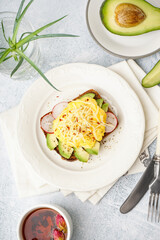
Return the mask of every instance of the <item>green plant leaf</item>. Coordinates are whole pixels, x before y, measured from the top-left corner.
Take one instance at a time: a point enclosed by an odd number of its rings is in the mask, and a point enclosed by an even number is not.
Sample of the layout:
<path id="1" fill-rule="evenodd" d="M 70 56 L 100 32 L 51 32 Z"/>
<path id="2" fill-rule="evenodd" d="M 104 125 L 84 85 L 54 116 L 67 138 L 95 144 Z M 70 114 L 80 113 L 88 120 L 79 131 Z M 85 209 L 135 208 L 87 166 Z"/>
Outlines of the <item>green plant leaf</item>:
<path id="1" fill-rule="evenodd" d="M 6 50 L 6 48 L 2 47 L 0 47 L 0 50 Z"/>
<path id="2" fill-rule="evenodd" d="M 26 52 L 25 51 L 28 47 L 29 46 L 29 42 L 27 43 L 25 44 L 27 44 L 25 48 L 23 50 L 23 45 L 21 48 L 22 52 Z M 23 37 L 24 35 L 32 33 L 30 32 L 24 32 L 21 36 L 19 40 L 20 41 Z"/>
<path id="3" fill-rule="evenodd" d="M 29 7 L 32 3 L 34 0 L 30 0 L 30 1 L 25 8 L 19 17 L 17 22 L 13 33 L 12 41 L 15 45 L 16 42 L 16 39 L 19 27 L 20 23 L 21 23 L 22 19 Z"/>
<path id="4" fill-rule="evenodd" d="M 38 29 L 27 36 L 21 40 L 16 44 L 16 48 L 18 48 L 25 44 L 25 43 L 29 41 L 36 35 L 41 32 L 45 29 L 58 22 L 59 21 L 60 21 L 66 17 L 67 15 L 63 17 L 48 24 Z"/>
<path id="5" fill-rule="evenodd" d="M 20 41 L 23 37 L 24 35 L 28 34 L 28 35 L 32 33 L 33 32 L 24 32 L 21 36 L 19 40 Z"/>
<path id="6" fill-rule="evenodd" d="M 24 58 L 20 57 L 20 59 L 18 63 L 11 73 L 10 77 L 12 77 L 17 70 L 19 69 L 23 62 Z"/>
<path id="7" fill-rule="evenodd" d="M 56 87 L 54 87 L 50 81 L 48 79 L 41 71 L 32 61 L 32 60 L 27 57 L 23 52 L 18 49 L 17 49 L 14 51 L 18 53 L 16 54 L 18 54 L 23 58 L 37 71 L 48 84 L 56 90 L 59 91 Z"/>
<path id="8" fill-rule="evenodd" d="M 2 61 L 4 62 L 9 59 L 13 57 L 11 56 L 7 57 Z"/>
<path id="9" fill-rule="evenodd" d="M 21 48 L 22 52 L 25 52 L 29 45 L 29 41 L 28 43 L 25 44 L 27 44 L 25 48 L 24 49 L 22 48 L 23 46 Z"/>
<path id="10" fill-rule="evenodd" d="M 3 21 L 2 19 L 1 23 L 3 35 L 6 41 L 7 43 L 8 41 L 6 37 L 4 28 Z"/>
<path id="11" fill-rule="evenodd" d="M 14 33 L 18 20 L 21 14 L 22 10 L 25 0 L 22 0 L 17 13 L 14 24 L 13 33 Z"/>
<path id="12" fill-rule="evenodd" d="M 0 55 L 1 55 L 6 51 L 2 51 L 1 53 L 0 51 Z"/>
<path id="13" fill-rule="evenodd" d="M 24 58 L 20 57 L 19 60 L 18 64 L 16 66 L 11 73 L 10 77 L 12 77 L 18 69 L 19 69 L 23 62 Z M 24 50 L 22 45 L 21 50 L 23 53 L 27 48 L 29 44 L 29 42 L 25 48 Z"/>
<path id="14" fill-rule="evenodd" d="M 11 49 L 6 49 L 3 54 L 0 58 L 0 64 L 1 64 L 11 51 Z"/>
<path id="15" fill-rule="evenodd" d="M 49 38 L 64 37 L 80 37 L 76 35 L 66 34 L 47 34 L 45 35 L 38 35 L 34 37 L 30 40 L 28 41 L 32 41 L 42 38 Z"/>

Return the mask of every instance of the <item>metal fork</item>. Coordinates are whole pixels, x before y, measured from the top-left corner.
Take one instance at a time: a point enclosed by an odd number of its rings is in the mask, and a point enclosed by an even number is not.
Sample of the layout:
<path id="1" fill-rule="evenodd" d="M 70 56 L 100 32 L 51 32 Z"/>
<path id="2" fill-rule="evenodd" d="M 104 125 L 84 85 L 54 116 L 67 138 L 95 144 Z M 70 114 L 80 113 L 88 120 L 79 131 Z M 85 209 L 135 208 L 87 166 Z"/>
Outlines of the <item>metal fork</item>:
<path id="1" fill-rule="evenodd" d="M 157 142 L 156 149 L 156 153 L 153 158 L 154 164 L 154 177 L 152 182 L 149 187 L 150 191 L 150 194 L 148 208 L 148 215 L 147 220 L 151 220 L 152 223 L 153 219 L 153 217 L 155 222 L 159 222 L 160 220 L 160 107 L 159 109 L 159 114 L 158 125 Z"/>
<path id="2" fill-rule="evenodd" d="M 150 194 L 148 208 L 148 215 L 147 220 L 151 220 L 152 223 L 153 219 L 155 222 L 159 222 L 160 220 L 160 155 L 155 155 L 153 159 L 155 161 L 154 166 L 154 178 L 152 182 L 149 187 L 150 191 Z"/>

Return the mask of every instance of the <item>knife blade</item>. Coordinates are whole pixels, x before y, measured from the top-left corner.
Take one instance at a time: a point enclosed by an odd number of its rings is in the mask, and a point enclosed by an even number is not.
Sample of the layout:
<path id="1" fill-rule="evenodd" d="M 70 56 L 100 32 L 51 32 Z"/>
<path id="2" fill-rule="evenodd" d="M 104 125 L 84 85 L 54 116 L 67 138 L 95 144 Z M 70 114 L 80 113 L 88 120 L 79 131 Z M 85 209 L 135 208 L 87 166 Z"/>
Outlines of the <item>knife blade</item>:
<path id="1" fill-rule="evenodd" d="M 127 213 L 133 209 L 142 198 L 145 194 L 149 188 L 149 186 L 154 176 L 154 163 L 153 158 L 145 171 L 137 184 L 133 190 L 125 201 L 120 208 L 120 212 L 123 214 Z"/>

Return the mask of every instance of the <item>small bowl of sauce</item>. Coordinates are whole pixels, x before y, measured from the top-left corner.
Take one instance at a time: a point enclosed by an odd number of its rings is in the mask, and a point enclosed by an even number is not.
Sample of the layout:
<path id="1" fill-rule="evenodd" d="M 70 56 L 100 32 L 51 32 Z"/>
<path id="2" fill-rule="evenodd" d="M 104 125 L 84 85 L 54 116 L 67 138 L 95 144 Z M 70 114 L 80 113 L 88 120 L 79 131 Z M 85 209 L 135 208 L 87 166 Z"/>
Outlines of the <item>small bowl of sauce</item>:
<path id="1" fill-rule="evenodd" d="M 45 204 L 47 205 L 38 205 L 33 207 L 25 212 L 21 218 L 19 223 L 17 232 L 18 240 L 69 240 L 71 239 L 73 227 L 71 218 L 64 208 L 61 207 L 57 205 L 51 205 Z"/>

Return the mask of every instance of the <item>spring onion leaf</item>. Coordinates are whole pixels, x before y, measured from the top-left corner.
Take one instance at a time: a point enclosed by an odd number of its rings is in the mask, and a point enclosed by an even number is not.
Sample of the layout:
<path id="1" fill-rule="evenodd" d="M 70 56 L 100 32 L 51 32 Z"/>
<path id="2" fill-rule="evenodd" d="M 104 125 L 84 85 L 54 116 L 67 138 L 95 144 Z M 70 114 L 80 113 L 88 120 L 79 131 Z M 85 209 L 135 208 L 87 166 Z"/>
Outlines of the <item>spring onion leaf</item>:
<path id="1" fill-rule="evenodd" d="M 25 0 L 22 0 L 17 13 L 14 24 L 13 33 L 14 33 L 18 20 L 21 14 L 22 10 Z"/>
<path id="2" fill-rule="evenodd" d="M 0 64 L 5 61 L 13 57 L 15 61 L 18 61 L 18 63 L 11 73 L 11 78 L 15 72 L 19 69 L 25 59 L 36 71 L 37 71 L 48 84 L 56 90 L 59 91 L 48 79 L 35 64 L 31 59 L 27 57 L 24 53 L 28 47 L 30 42 L 38 39 L 45 38 L 66 37 L 77 37 L 79 36 L 68 34 L 59 33 L 57 34 L 49 34 L 37 35 L 41 32 L 47 28 L 60 21 L 66 17 L 67 16 L 65 16 L 54 21 L 50 23 L 49 23 L 33 32 L 25 32 L 21 34 L 21 36 L 17 42 L 17 36 L 20 24 L 27 10 L 34 0 L 29 0 L 29 3 L 23 8 L 25 1 L 26 0 L 21 0 L 21 3 L 18 10 L 14 23 L 13 31 L 13 35 L 8 37 L 8 40 L 5 34 L 5 30 L 3 22 L 3 19 L 1 22 L 2 30 L 5 41 L 7 42 L 9 46 L 8 47 L 10 48 L 0 47 Z"/>
<path id="3" fill-rule="evenodd" d="M 6 50 L 6 48 L 2 47 L 0 47 L 0 50 Z"/>
<path id="4" fill-rule="evenodd" d="M 7 57 L 3 60 L 3 62 L 11 58 L 12 58 L 12 54 L 11 56 Z"/>
<path id="5" fill-rule="evenodd" d="M 38 29 L 27 36 L 21 40 L 16 44 L 16 48 L 18 48 L 25 44 L 25 43 L 29 41 L 36 35 L 41 32 L 45 29 L 58 22 L 59 21 L 60 21 L 66 17 L 67 15 L 54 21 Z"/>
<path id="6" fill-rule="evenodd" d="M 26 46 L 23 50 L 22 48 L 22 52 L 25 52 L 29 45 L 29 41 L 26 45 Z"/>
<path id="7" fill-rule="evenodd" d="M 28 41 L 32 41 L 42 38 L 48 38 L 63 37 L 79 37 L 77 35 L 65 34 L 48 34 L 44 35 L 38 35 L 34 37 L 30 40 Z"/>
<path id="8" fill-rule="evenodd" d="M 18 64 L 16 66 L 11 73 L 10 77 L 12 77 L 15 72 L 19 69 L 23 62 L 24 58 L 20 57 Z"/>
<path id="9" fill-rule="evenodd" d="M 5 50 L 3 54 L 0 58 L 0 62 L 1 64 L 8 55 L 11 51 L 11 49 L 6 49 L 8 50 Z"/>
<path id="10" fill-rule="evenodd" d="M 23 52 L 17 49 L 14 51 L 21 56 L 23 58 L 37 71 L 48 84 L 56 90 L 59 91 L 56 87 L 54 87 L 50 81 L 48 79 L 41 71 L 33 62 L 33 61 L 26 56 Z"/>
<path id="11" fill-rule="evenodd" d="M 0 55 L 1 55 L 5 52 L 3 50 L 1 53 L 0 51 Z"/>
<path id="12" fill-rule="evenodd" d="M 4 27 L 3 21 L 2 19 L 1 23 L 3 35 L 6 41 L 7 43 L 8 41 L 6 37 Z"/>
<path id="13" fill-rule="evenodd" d="M 24 32 L 21 36 L 19 40 L 21 40 L 22 39 L 24 35 L 28 34 L 28 35 L 32 33 L 30 32 Z"/>
<path id="14" fill-rule="evenodd" d="M 29 7 L 32 3 L 34 0 L 31 0 L 27 5 L 19 17 L 16 25 L 13 33 L 12 42 L 15 44 L 18 31 L 20 23 L 21 23 L 22 19 L 24 16 Z"/>

